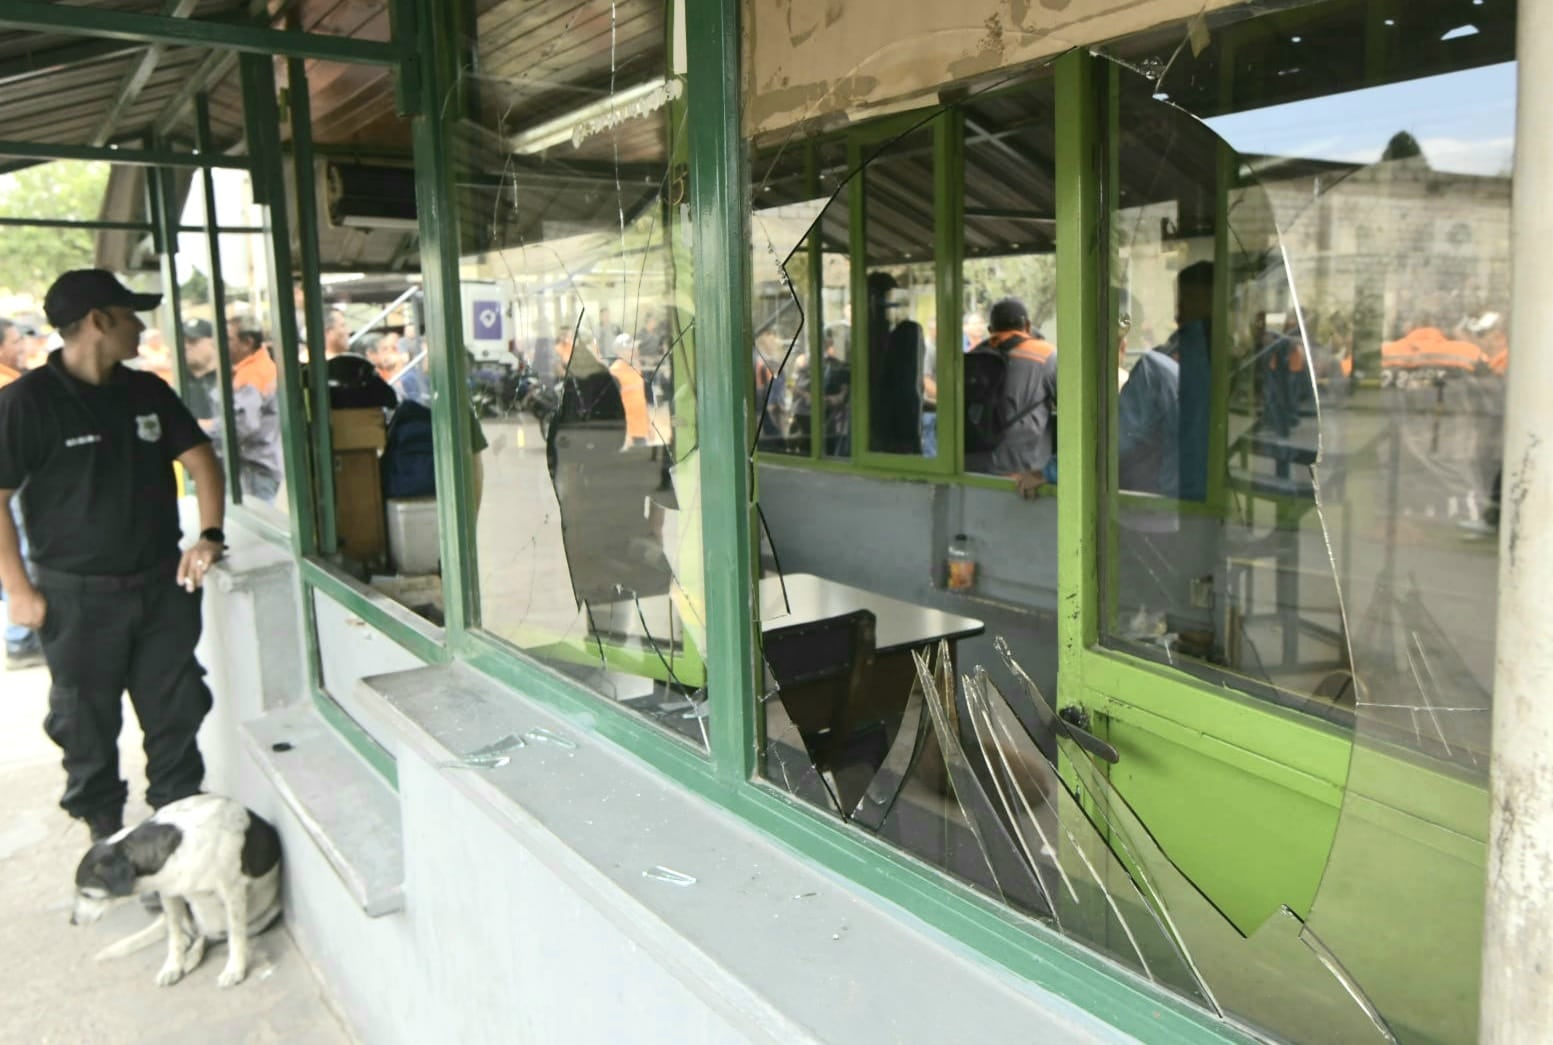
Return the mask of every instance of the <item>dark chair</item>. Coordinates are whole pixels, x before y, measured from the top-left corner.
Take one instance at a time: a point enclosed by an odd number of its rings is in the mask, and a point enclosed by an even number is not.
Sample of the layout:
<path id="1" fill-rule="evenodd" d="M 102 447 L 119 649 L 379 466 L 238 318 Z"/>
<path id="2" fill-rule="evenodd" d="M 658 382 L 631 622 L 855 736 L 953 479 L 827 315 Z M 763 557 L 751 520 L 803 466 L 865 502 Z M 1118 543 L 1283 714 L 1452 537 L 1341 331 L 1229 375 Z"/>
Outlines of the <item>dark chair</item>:
<path id="1" fill-rule="evenodd" d="M 763 642 L 765 660 L 781 692 L 782 703 L 799 732 L 816 766 L 833 771 L 848 761 L 848 749 L 853 739 L 852 696 L 867 687 L 875 657 L 875 616 L 868 610 L 860 611 L 764 632 Z"/>

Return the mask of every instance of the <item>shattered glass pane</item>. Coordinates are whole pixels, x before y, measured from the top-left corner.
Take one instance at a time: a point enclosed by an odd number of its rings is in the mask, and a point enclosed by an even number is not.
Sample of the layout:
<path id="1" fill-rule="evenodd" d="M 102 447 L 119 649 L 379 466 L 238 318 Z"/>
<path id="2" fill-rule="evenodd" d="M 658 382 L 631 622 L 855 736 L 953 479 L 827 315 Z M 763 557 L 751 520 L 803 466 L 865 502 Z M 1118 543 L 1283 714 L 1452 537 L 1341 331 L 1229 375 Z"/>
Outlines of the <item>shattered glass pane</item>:
<path id="1" fill-rule="evenodd" d="M 1438 2 L 1399 8 L 1341 1 L 1224 6 L 1158 29 L 1141 10 L 1060 5 L 944 9 L 942 5 L 746 6 L 751 64 L 743 116 L 752 151 L 754 478 L 759 496 L 766 781 L 951 873 L 1257 1034 L 1304 1041 L 1469 1040 L 1474 1026 L 1492 633 L 1508 260 L 1510 14 Z M 944 365 L 984 340 L 1000 297 L 1019 297 L 1030 334 L 1054 350 L 1103 352 L 1104 382 L 1101 637 L 1133 671 L 1196 676 L 1197 688 L 1085 680 L 1094 708 L 1051 708 L 1056 657 L 1046 608 L 1055 589 L 1055 499 L 1016 502 L 1004 487 L 894 482 L 883 470 L 1015 476 L 1032 487 L 1057 480 L 1047 445 L 997 461 L 1000 410 L 980 405 L 978 364 Z M 1100 39 L 1098 151 L 1085 183 L 1109 208 L 1103 348 L 1066 343 L 1056 327 L 1054 96 L 1037 59 Z M 896 632 L 900 605 L 968 621 Z M 949 553 L 971 585 L 949 591 Z"/>
<path id="2" fill-rule="evenodd" d="M 461 268 L 464 276 L 471 391 L 490 445 L 480 460 L 484 493 L 476 526 L 480 624 L 484 630 L 615 701 L 630 706 L 698 747 L 707 743 L 706 648 L 699 520 L 694 330 L 682 30 L 670 6 L 641 0 L 589 0 L 579 3 L 481 5 L 458 95 Z M 799 327 L 784 319 L 784 338 Z"/>
<path id="3" fill-rule="evenodd" d="M 1514 10 L 1433 2 L 1394 9 L 1345 1 L 1286 11 L 1235 9 L 1109 48 L 1119 109 L 1121 194 L 1112 259 L 1121 334 L 1132 341 L 1170 304 L 1164 277 L 1201 258 L 1219 263 L 1209 301 L 1207 454 L 1189 455 L 1188 342 L 1175 338 L 1180 386 L 1176 505 L 1144 483 L 1168 469 L 1128 467 L 1131 376 L 1117 406 L 1119 487 L 1155 496 L 1121 496 L 1112 507 L 1119 552 L 1110 559 L 1106 641 L 1324 720 L 1323 733 L 1352 730 L 1339 814 L 1284 851 L 1283 866 L 1303 864 L 1309 884 L 1280 898 L 1285 911 L 1264 923 L 1311 954 L 1382 1041 L 1468 1041 L 1476 1036 L 1498 560 L 1503 408 L 1508 367 L 1511 162 L 1514 144 Z M 1322 1019 L 1268 1010 L 1257 1022 L 1292 1037 L 1335 1037 Z M 1177 297 L 1190 318 L 1204 306 L 1185 286 Z M 1157 809 L 1145 788 L 1120 792 Z M 1208 868 L 1189 869 L 1212 897 Z M 1133 138 L 1157 154 L 1127 157 Z M 1134 348 L 1159 344 L 1158 329 Z"/>
<path id="4" fill-rule="evenodd" d="M 1053 306 L 1052 84 L 1039 70 L 1014 87 L 1000 77 L 956 107 L 932 108 L 848 135 L 782 138 L 756 148 L 752 193 L 755 406 L 762 423 L 752 446 L 763 522 L 758 609 L 762 628 L 764 779 L 829 815 L 889 842 L 1202 1004 L 1213 1004 L 1181 942 L 1056 772 L 1056 718 L 1029 672 L 1005 691 L 981 668 L 1014 647 L 1048 683 L 1055 668 L 1055 635 L 1050 616 L 1056 521 L 1049 502 L 1026 502 L 1008 488 L 907 487 L 856 474 L 827 479 L 779 467 L 773 453 L 805 455 L 777 386 L 803 387 L 802 356 L 821 360 L 827 413 L 808 455 L 916 457 L 961 470 L 960 412 L 961 358 L 987 336 L 961 312 L 987 312 L 1004 297 L 1020 297 L 1048 320 Z M 946 240 L 965 240 L 965 308 L 945 309 L 938 185 L 963 180 L 965 226 Z M 960 529 L 975 530 L 982 549 L 974 592 L 952 591 L 936 564 L 926 587 L 911 562 L 926 547 L 942 548 Z M 805 326 L 762 343 L 761 333 L 787 314 L 806 318 Z M 1010 642 L 993 643 L 990 621 L 1017 629 Z M 961 180 L 944 163 L 962 150 L 968 160 Z M 1044 459 L 1006 468 L 1001 474 L 1041 469 Z"/>

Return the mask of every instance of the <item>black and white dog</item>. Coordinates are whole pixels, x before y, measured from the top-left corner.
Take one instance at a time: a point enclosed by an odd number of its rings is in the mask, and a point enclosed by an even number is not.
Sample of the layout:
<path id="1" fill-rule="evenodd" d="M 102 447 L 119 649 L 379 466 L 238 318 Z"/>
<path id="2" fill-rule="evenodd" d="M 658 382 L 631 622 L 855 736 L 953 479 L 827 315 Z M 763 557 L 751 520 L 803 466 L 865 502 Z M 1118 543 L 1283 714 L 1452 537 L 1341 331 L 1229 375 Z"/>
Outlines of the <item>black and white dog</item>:
<path id="1" fill-rule="evenodd" d="M 280 847 L 278 834 L 269 823 L 230 798 L 201 794 L 170 803 L 140 824 L 93 845 L 81 860 L 76 873 L 76 898 L 71 924 L 95 923 L 115 901 L 148 893 L 159 893 L 164 914 L 149 927 L 101 951 L 98 960 L 124 956 L 152 943 L 165 927 L 168 955 L 155 981 L 164 987 L 175 983 L 199 966 L 207 943 L 227 939 L 229 950 L 227 963 L 217 982 L 225 988 L 243 981 L 249 961 L 249 937 L 268 927 L 280 914 Z"/>

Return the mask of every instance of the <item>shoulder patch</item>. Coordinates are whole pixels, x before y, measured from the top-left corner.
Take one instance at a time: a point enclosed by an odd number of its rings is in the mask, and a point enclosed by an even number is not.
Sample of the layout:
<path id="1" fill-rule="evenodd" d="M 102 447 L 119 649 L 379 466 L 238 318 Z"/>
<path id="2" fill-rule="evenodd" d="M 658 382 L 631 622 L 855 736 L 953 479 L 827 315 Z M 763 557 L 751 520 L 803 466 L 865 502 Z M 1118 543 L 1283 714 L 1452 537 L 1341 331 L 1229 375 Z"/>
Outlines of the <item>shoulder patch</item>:
<path id="1" fill-rule="evenodd" d="M 243 874 L 251 878 L 258 878 L 269 872 L 279 863 L 281 854 L 279 836 L 271 824 L 250 810 L 240 861 Z"/>
<path id="2" fill-rule="evenodd" d="M 153 821 L 147 821 L 130 830 L 120 843 L 138 877 L 144 877 L 158 873 L 182 843 L 183 831 L 175 825 Z"/>

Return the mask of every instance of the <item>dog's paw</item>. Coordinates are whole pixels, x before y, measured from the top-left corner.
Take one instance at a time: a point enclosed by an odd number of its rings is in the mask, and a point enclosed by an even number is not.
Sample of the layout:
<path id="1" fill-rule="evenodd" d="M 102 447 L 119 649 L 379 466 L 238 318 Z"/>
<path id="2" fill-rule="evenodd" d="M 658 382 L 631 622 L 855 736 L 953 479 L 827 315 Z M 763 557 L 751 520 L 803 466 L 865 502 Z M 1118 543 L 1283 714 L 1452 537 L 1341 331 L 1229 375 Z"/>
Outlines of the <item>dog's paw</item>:
<path id="1" fill-rule="evenodd" d="M 185 971 L 181 965 L 173 962 L 169 962 L 164 964 L 156 977 L 157 986 L 167 987 L 176 984 L 183 978 Z"/>
<path id="2" fill-rule="evenodd" d="M 203 936 L 197 935 L 185 952 L 182 964 L 182 970 L 184 974 L 192 973 L 200 964 L 204 955 L 206 942 Z"/>
<path id="3" fill-rule="evenodd" d="M 228 964 L 223 970 L 218 979 L 218 986 L 224 988 L 232 987 L 242 982 L 246 975 L 246 968 L 238 967 Z"/>

